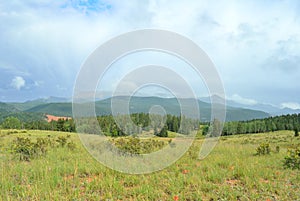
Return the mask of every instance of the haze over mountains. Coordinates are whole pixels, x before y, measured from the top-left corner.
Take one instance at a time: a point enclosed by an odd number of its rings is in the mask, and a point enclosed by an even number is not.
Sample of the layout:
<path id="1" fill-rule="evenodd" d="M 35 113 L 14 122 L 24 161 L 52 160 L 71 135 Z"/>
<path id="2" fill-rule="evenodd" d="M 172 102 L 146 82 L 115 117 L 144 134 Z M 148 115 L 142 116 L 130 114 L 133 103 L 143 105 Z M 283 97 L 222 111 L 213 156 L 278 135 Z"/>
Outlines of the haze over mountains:
<path id="1" fill-rule="evenodd" d="M 283 107 L 284 108 L 270 104 L 264 103 L 244 104 L 233 100 L 226 99 L 226 105 L 229 106 L 233 107 L 249 109 L 253 110 L 257 110 L 265 112 L 273 116 L 288 114 L 300 113 L 300 109 L 294 109 Z M 210 97 L 203 97 L 199 98 L 201 101 L 209 103 L 210 101 Z"/>

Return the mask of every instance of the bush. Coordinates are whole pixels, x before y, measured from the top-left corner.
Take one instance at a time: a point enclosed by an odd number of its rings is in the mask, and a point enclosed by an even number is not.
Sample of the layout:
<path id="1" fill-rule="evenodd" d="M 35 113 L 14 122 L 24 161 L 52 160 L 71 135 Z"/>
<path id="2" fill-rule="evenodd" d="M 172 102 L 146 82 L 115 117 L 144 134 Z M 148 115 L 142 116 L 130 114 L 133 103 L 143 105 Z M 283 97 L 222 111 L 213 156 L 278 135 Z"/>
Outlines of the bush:
<path id="1" fill-rule="evenodd" d="M 70 139 L 71 135 L 68 134 L 67 136 L 60 136 L 55 140 L 58 144 L 58 147 L 65 147 L 65 145 L 68 149 L 72 150 L 76 149 L 76 144 L 71 140 L 67 140 Z"/>
<path id="2" fill-rule="evenodd" d="M 67 143 L 67 137 L 61 136 L 59 136 L 57 140 L 55 141 L 59 143 L 59 146 L 64 147 Z"/>
<path id="3" fill-rule="evenodd" d="M 300 169 L 300 149 L 299 147 L 294 149 L 289 149 L 287 153 L 287 155 L 284 159 L 284 167 L 294 169 Z"/>
<path id="4" fill-rule="evenodd" d="M 270 147 L 269 143 L 263 143 L 259 145 L 256 149 L 256 155 L 263 155 L 270 154 Z"/>
<path id="5" fill-rule="evenodd" d="M 168 144 L 163 141 L 156 140 L 150 139 L 144 139 L 142 140 L 138 138 L 130 137 L 126 137 L 128 138 L 124 138 L 112 139 L 111 142 L 113 144 L 119 149 L 121 155 L 122 154 L 147 154 L 159 150 Z"/>
<path id="6" fill-rule="evenodd" d="M 8 135 L 13 134 L 17 134 L 18 132 L 18 130 L 11 130 L 7 132 Z"/>
<path id="7" fill-rule="evenodd" d="M 67 148 L 71 150 L 75 150 L 76 148 L 76 144 L 72 141 L 67 143 Z"/>
<path id="8" fill-rule="evenodd" d="M 19 160 L 24 161 L 30 161 L 31 158 L 33 158 L 35 152 L 35 148 L 34 143 L 33 144 L 29 138 L 18 137 L 13 141 L 12 148 L 12 152 L 16 154 L 18 156 Z"/>
<path id="9" fill-rule="evenodd" d="M 299 133 L 297 127 L 294 131 L 294 136 L 297 137 L 299 136 Z"/>
<path id="10" fill-rule="evenodd" d="M 47 153 L 47 148 L 49 144 L 50 144 L 48 139 L 44 138 L 37 138 L 37 142 L 34 145 L 34 151 L 37 156 L 43 155 Z"/>
<path id="11" fill-rule="evenodd" d="M 37 138 L 36 142 L 32 142 L 29 138 L 19 137 L 17 137 L 12 143 L 11 148 L 12 152 L 16 155 L 19 160 L 24 161 L 29 161 L 34 158 L 46 155 L 47 152 L 49 147 L 54 147 L 56 143 L 55 142 L 55 141 L 50 139 L 50 137 L 42 138 Z M 56 141 L 60 144 L 57 146 L 63 147 L 66 145 L 71 150 L 72 150 L 76 149 L 76 145 L 73 141 L 67 142 L 67 137 L 61 136 L 60 135 Z"/>
<path id="12" fill-rule="evenodd" d="M 278 153 L 280 152 L 280 147 L 278 146 L 276 146 L 276 148 L 275 152 Z"/>

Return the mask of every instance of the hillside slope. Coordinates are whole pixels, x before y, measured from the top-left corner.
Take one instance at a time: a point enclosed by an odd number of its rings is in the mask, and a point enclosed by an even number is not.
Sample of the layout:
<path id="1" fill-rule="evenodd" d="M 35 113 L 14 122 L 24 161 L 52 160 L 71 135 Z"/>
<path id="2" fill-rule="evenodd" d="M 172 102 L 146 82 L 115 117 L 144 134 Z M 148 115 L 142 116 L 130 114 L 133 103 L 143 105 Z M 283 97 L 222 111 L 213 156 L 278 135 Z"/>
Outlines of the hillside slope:
<path id="1" fill-rule="evenodd" d="M 147 97 L 130 97 L 129 108 L 130 113 L 139 113 L 141 112 L 148 113 L 152 106 L 157 105 L 162 106 L 167 114 L 178 115 L 180 114 L 180 105 L 177 99 L 173 98 Z M 31 108 L 25 111 L 32 113 L 32 112 L 37 113 L 50 114 L 60 116 L 72 116 L 72 103 L 45 103 Z M 226 121 L 235 121 L 257 119 L 269 117 L 268 113 L 261 111 L 241 108 L 231 107 L 227 107 L 226 112 Z M 95 110 L 97 115 L 106 115 L 111 114 L 111 103 L 112 99 L 108 98 L 95 103 Z M 201 121 L 210 121 L 211 104 L 203 102 L 198 100 L 198 103 L 200 111 Z M 192 99 L 181 99 L 182 106 L 187 113 L 191 112 L 196 109 L 190 105 L 195 101 Z M 120 106 L 124 106 L 128 102 L 128 97 L 114 97 L 117 104 L 116 107 Z"/>
<path id="2" fill-rule="evenodd" d="M 32 113 L 21 111 L 12 105 L 6 103 L 0 102 L 0 123 L 1 123 L 8 117 L 16 117 L 22 121 L 25 122 L 36 121 L 44 119 L 44 117 L 41 113 L 37 112 L 38 113 Z"/>

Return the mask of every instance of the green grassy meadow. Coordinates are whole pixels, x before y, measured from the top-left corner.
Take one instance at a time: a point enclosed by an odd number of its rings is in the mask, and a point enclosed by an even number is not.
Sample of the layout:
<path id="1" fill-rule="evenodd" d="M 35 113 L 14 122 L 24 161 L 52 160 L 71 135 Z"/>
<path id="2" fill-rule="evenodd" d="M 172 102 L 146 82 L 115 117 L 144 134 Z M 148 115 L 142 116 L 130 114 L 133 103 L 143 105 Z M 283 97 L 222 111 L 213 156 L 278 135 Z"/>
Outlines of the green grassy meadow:
<path id="1" fill-rule="evenodd" d="M 166 169 L 151 174 L 135 175 L 123 174 L 108 168 L 96 161 L 85 149 L 82 145 L 77 134 L 34 130 L 24 131 L 0 130 L 0 200 L 124 200 L 300 200 L 300 170 L 284 169 L 283 161 L 289 147 L 300 146 L 300 137 L 294 137 L 293 131 L 279 131 L 271 133 L 240 135 L 221 137 L 218 144 L 208 157 L 203 160 L 198 160 L 198 153 L 204 138 L 197 138 L 191 148 L 182 158 Z M 19 161 L 11 151 L 11 145 L 16 138 L 21 136 L 29 138 L 34 141 L 39 137 L 55 138 L 59 136 L 71 135 L 68 139 L 76 144 L 76 149 L 65 147 L 50 147 L 46 155 L 27 161 Z M 271 154 L 259 156 L 255 155 L 257 146 L 265 142 L 269 143 L 271 148 Z M 276 146 L 280 148 L 276 153 Z"/>

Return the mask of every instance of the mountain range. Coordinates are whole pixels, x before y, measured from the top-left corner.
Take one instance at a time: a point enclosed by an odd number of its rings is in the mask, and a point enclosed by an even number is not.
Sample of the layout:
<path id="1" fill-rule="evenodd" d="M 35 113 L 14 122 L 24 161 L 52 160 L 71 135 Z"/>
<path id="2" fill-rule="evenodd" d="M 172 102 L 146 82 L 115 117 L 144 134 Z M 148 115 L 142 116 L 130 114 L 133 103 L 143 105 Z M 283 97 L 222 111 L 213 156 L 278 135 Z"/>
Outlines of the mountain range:
<path id="1" fill-rule="evenodd" d="M 3 121 L 4 118 L 8 116 L 16 116 L 22 119 L 28 120 L 32 119 L 42 119 L 45 114 L 49 114 L 59 116 L 72 116 L 72 104 L 71 99 L 54 97 L 50 97 L 48 98 L 38 99 L 24 102 L 22 103 L 0 103 L 0 121 Z M 129 109 L 130 113 L 139 113 L 141 112 L 148 113 L 153 105 L 159 105 L 164 109 L 167 114 L 178 115 L 180 114 L 180 106 L 178 100 L 175 98 L 149 97 L 141 97 L 135 96 L 130 98 L 130 102 Z M 247 108 L 237 104 L 229 102 L 226 108 L 226 121 L 235 121 L 257 119 L 269 117 L 271 113 L 261 110 L 258 108 Z M 95 110 L 97 115 L 106 115 L 111 114 L 111 98 L 95 101 Z M 197 100 L 200 112 L 201 121 L 210 121 L 211 105 L 207 99 L 203 99 L 201 100 Z M 187 112 L 194 110 L 190 103 L 196 100 L 191 99 L 180 99 Z M 114 97 L 120 106 L 121 105 L 125 104 L 129 97 L 121 97 Z"/>
<path id="2" fill-rule="evenodd" d="M 257 110 L 265 112 L 269 114 L 271 115 L 269 116 L 277 116 L 281 115 L 290 114 L 300 113 L 300 110 L 288 108 L 282 108 L 271 104 L 263 103 L 259 103 L 248 105 L 250 104 L 244 104 L 237 102 L 233 100 L 226 99 L 226 105 L 232 107 L 248 109 L 253 110 Z M 209 97 L 202 97 L 198 100 L 209 103 L 211 98 Z M 219 98 L 221 97 L 217 97 L 217 99 Z"/>

